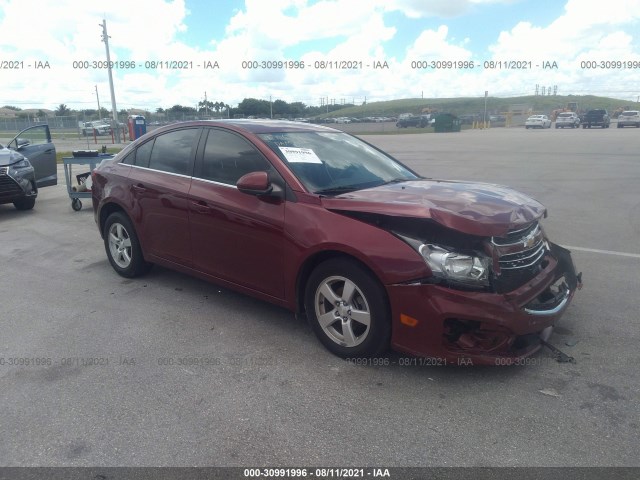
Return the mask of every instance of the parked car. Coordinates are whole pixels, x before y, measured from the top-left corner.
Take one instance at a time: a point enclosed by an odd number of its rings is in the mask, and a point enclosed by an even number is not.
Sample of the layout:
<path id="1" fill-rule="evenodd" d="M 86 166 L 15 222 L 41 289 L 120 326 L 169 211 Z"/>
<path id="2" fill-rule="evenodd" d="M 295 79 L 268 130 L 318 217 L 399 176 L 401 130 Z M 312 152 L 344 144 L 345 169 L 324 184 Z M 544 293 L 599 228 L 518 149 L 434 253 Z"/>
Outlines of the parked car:
<path id="1" fill-rule="evenodd" d="M 424 178 L 382 151 L 353 136 L 328 127 L 290 122 L 232 120 L 212 122 L 187 122 L 159 128 L 145 135 L 93 170 L 92 193 L 95 219 L 110 263 L 117 273 L 127 278 L 142 275 L 155 263 L 179 270 L 274 303 L 306 316 L 319 339 L 332 352 L 343 357 L 375 356 L 389 347 L 412 354 L 439 358 L 446 363 L 464 358 L 476 364 L 507 364 L 535 353 L 569 304 L 581 282 L 568 250 L 549 242 L 541 223 L 547 208 L 526 195 L 501 186 L 471 182 L 445 181 Z"/>
<path id="2" fill-rule="evenodd" d="M 623 111 L 618 117 L 617 128 L 622 128 L 626 126 L 635 126 L 636 128 L 640 128 L 640 111 L 634 110 L 630 110 L 628 111 Z"/>
<path id="3" fill-rule="evenodd" d="M 556 129 L 561 128 L 575 128 L 579 127 L 580 123 L 580 119 L 578 115 L 574 112 L 563 112 L 559 113 L 556 119 L 555 126 Z"/>
<path id="4" fill-rule="evenodd" d="M 403 116 L 399 117 L 396 123 L 396 127 L 401 128 L 414 127 L 419 128 L 423 128 L 432 124 L 433 123 L 429 115 L 425 115 L 415 116 Z"/>
<path id="5" fill-rule="evenodd" d="M 57 184 L 57 171 L 55 147 L 52 142 L 49 127 L 45 125 L 38 125 L 23 130 L 4 147 L 0 144 L 0 204 L 12 203 L 19 210 L 29 210 L 33 208 L 38 194 L 38 188 Z"/>
<path id="6" fill-rule="evenodd" d="M 534 128 L 551 128 L 551 121 L 547 115 L 533 115 L 529 116 L 525 122 L 525 129 Z"/>
<path id="7" fill-rule="evenodd" d="M 458 118 L 460 122 L 461 125 L 471 125 L 475 122 L 481 120 L 481 118 L 474 114 L 463 114 L 465 115 L 460 115 Z"/>
<path id="8" fill-rule="evenodd" d="M 100 121 L 87 122 L 86 121 L 82 129 L 82 134 L 85 136 L 93 136 L 95 131 L 96 136 L 107 135 L 111 135 L 111 126 L 103 120 L 98 120 Z"/>
<path id="9" fill-rule="evenodd" d="M 610 124 L 610 118 L 606 109 L 594 109 L 588 111 L 581 119 L 581 123 L 583 128 L 590 128 L 593 126 L 599 126 L 602 128 L 609 128 Z"/>

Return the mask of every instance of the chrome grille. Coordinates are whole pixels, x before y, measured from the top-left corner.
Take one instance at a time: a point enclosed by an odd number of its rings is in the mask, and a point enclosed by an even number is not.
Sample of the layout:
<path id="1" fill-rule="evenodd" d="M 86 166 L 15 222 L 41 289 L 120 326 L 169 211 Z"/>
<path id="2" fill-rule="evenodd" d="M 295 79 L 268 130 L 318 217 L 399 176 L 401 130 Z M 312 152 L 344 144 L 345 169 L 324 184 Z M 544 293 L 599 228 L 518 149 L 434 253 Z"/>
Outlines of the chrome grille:
<path id="1" fill-rule="evenodd" d="M 548 250 L 548 246 L 538 222 L 534 222 L 526 227 L 508 232 L 505 236 L 497 237 L 490 239 L 494 246 L 500 270 L 513 270 L 526 269 L 535 265 L 543 258 Z"/>
<path id="2" fill-rule="evenodd" d="M 8 174 L 8 167 L 0 167 L 0 176 L 3 176 Z"/>
<path id="3" fill-rule="evenodd" d="M 519 243 L 522 243 L 524 239 L 530 236 L 535 236 L 539 234 L 540 230 L 538 222 L 535 222 L 530 225 L 522 229 L 514 230 L 507 233 L 507 235 L 500 237 L 492 237 L 492 244 L 499 246 L 506 246 L 515 245 Z"/>
<path id="4" fill-rule="evenodd" d="M 535 277 L 546 265 L 546 258 L 549 251 L 548 243 L 545 239 L 544 234 L 537 221 L 525 227 L 510 231 L 506 235 L 498 237 L 492 237 L 491 240 L 497 265 L 492 281 L 493 285 L 497 293 L 503 293 L 515 290 Z"/>
<path id="5" fill-rule="evenodd" d="M 535 265 L 545 254 L 547 250 L 545 243 L 541 238 L 532 248 L 516 253 L 502 255 L 499 259 L 500 270 L 512 270 L 526 268 Z"/>

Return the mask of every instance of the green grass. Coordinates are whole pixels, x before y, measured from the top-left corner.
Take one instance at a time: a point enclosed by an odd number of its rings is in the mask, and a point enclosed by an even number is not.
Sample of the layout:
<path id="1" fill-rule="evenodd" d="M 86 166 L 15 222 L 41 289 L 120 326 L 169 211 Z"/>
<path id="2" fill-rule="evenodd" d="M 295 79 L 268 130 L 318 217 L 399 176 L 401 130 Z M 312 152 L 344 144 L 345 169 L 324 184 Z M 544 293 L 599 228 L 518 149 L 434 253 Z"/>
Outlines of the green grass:
<path id="1" fill-rule="evenodd" d="M 458 115 L 479 113 L 484 112 L 484 96 L 477 97 L 447 98 L 413 98 L 369 103 L 364 105 L 345 108 L 318 117 L 318 118 L 335 117 L 396 116 L 402 113 L 420 114 L 423 108 L 431 108 L 436 109 L 440 112 L 446 112 Z M 504 98 L 492 97 L 487 98 L 487 113 L 508 112 L 511 104 L 525 104 L 530 106 L 534 113 L 549 114 L 552 110 L 565 107 L 570 102 L 576 102 L 579 109 L 585 110 L 596 108 L 606 108 L 610 114 L 617 108 L 627 106 L 635 108 L 639 105 L 633 101 L 588 95 L 526 96 Z"/>
<path id="2" fill-rule="evenodd" d="M 56 161 L 59 165 L 63 163 L 63 158 L 66 157 L 71 157 L 73 156 L 72 152 L 68 151 L 57 151 L 56 154 Z M 107 148 L 107 153 L 111 154 L 115 154 L 121 151 L 122 149 L 118 147 L 114 147 L 116 148 Z"/>

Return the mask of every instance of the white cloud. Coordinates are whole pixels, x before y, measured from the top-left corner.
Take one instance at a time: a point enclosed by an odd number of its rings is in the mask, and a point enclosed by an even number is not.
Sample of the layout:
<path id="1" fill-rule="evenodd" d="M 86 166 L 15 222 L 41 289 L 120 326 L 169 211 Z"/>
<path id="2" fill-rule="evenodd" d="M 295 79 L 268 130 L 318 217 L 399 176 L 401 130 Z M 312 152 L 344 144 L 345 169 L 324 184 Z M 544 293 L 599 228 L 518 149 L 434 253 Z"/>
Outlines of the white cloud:
<path id="1" fill-rule="evenodd" d="M 473 6 L 477 5 L 499 3 L 513 3 L 518 0 L 431 0 L 427 1 L 423 0 L 384 0 L 384 8 L 388 11 L 400 11 L 410 18 L 441 17 L 452 17 L 464 14 L 470 10 Z"/>
<path id="2" fill-rule="evenodd" d="M 501 32 L 494 44 L 488 48 L 494 60 L 514 60 L 525 59 L 533 62 L 556 61 L 560 68 L 556 71 L 544 71 L 536 69 L 528 75 L 516 79 L 516 74 L 509 72 L 500 76 L 504 80 L 510 80 L 514 88 L 531 91 L 534 84 L 557 85 L 561 94 L 588 93 L 590 89 L 606 95 L 615 95 L 618 90 L 623 97 L 629 93 L 620 89 L 640 82 L 640 69 L 585 69 L 580 64 L 584 61 L 640 60 L 640 53 L 631 33 L 637 32 L 640 18 L 640 0 L 619 0 L 611 4 L 596 4 L 579 0 L 567 0 L 564 14 L 546 26 L 537 26 L 525 21 L 517 23 L 511 30 Z M 619 81 L 622 75 L 624 82 Z"/>
<path id="3" fill-rule="evenodd" d="M 640 60 L 637 31 L 640 21 L 640 0 L 621 0 L 606 6 L 580 0 L 567 0 L 563 14 L 547 25 L 537 25 L 525 18 L 515 18 L 510 29 L 495 33 L 493 44 L 479 46 L 472 30 L 461 39 L 452 38 L 446 18 L 472 13 L 488 3 L 514 3 L 510 0 L 319 0 L 247 0 L 227 21 L 225 35 L 194 46 L 184 42 L 189 13 L 187 0 L 153 0 L 96 2 L 64 0 L 49 4 L 27 0 L 0 0 L 0 59 L 48 60 L 53 67 L 47 71 L 1 71 L 0 104 L 54 108 L 62 102 L 76 108 L 94 108 L 97 84 L 103 106 L 110 104 L 106 70 L 73 69 L 73 60 L 105 60 L 98 23 L 107 18 L 113 60 L 187 60 L 198 66 L 205 60 L 218 60 L 221 70 L 188 69 L 175 71 L 169 70 L 122 69 L 114 71 L 118 108 L 157 108 L 176 104 L 195 105 L 207 91 L 209 99 L 235 104 L 245 97 L 274 98 L 317 104 L 322 96 L 347 101 L 416 97 L 424 91 L 425 96 L 458 96 L 481 95 L 486 88 L 493 94 L 531 94 L 536 85 L 558 85 L 561 93 L 574 93 L 569 89 L 614 89 L 617 84 L 640 85 L 640 69 L 621 71 L 579 69 L 581 60 Z M 525 71 L 491 70 L 482 68 L 425 70 L 410 68 L 411 60 L 497 60 L 558 61 L 558 71 L 535 69 Z M 305 70 L 242 69 L 242 60 L 280 60 L 301 44 L 306 49 L 297 60 L 306 61 Z M 390 12 L 399 12 L 410 19 L 440 17 L 436 24 L 406 41 L 402 25 L 389 24 Z M 316 60 L 364 62 L 363 68 L 352 70 L 310 68 Z M 388 61 L 389 69 L 375 70 L 367 66 L 376 61 Z M 388 46 L 397 44 L 399 35 L 408 45 L 392 54 Z M 477 28 L 490 29 L 488 24 Z"/>

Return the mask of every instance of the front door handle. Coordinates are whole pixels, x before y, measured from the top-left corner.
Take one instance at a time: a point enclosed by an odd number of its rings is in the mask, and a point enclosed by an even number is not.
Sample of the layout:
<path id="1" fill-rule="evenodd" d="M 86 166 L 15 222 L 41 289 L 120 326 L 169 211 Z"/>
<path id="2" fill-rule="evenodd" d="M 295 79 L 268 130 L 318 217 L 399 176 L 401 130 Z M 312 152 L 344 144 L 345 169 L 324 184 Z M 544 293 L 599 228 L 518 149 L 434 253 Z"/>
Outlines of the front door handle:
<path id="1" fill-rule="evenodd" d="M 146 191 L 146 189 L 143 184 L 136 184 L 138 185 L 133 185 L 132 188 L 135 192 L 137 192 L 141 193 Z"/>
<path id="2" fill-rule="evenodd" d="M 197 202 L 193 201 L 192 205 L 195 210 L 200 213 L 209 213 L 211 210 L 211 208 L 201 201 Z"/>

